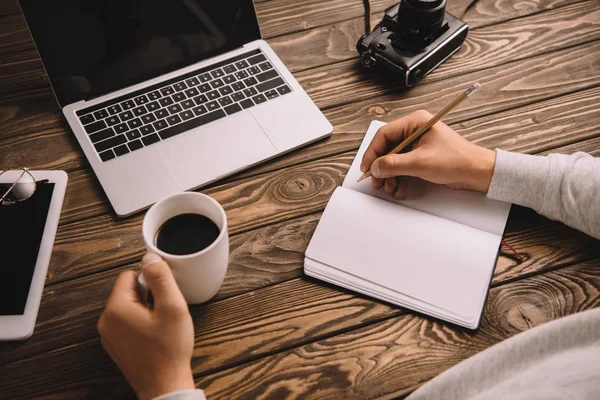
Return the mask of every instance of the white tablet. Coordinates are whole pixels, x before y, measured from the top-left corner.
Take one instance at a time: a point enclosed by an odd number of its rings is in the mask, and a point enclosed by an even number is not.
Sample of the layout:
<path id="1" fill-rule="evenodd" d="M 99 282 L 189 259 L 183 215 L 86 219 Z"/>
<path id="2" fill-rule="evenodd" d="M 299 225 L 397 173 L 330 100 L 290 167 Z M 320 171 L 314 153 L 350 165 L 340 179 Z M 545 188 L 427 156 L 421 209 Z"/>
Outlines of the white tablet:
<path id="1" fill-rule="evenodd" d="M 38 183 L 36 191 L 30 199 L 10 205 L 0 205 L 0 340 L 19 340 L 28 338 L 33 333 L 60 215 L 67 182 L 67 174 L 62 171 L 30 171 Z M 20 171 L 8 171 L 0 176 L 0 190 L 3 194 L 15 181 L 20 176 Z"/>

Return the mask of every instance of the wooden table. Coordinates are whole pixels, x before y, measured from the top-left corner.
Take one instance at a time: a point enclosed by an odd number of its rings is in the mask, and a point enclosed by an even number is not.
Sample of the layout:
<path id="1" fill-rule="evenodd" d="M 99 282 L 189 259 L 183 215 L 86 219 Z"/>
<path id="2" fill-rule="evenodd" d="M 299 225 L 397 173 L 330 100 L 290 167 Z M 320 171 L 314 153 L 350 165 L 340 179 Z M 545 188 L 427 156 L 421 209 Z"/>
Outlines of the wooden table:
<path id="1" fill-rule="evenodd" d="M 516 334 L 562 316 L 598 306 L 600 299 L 600 245 L 597 240 L 520 207 L 513 206 L 505 237 L 527 260 L 519 263 L 507 249 L 502 249 L 479 331 L 468 331 L 313 280 L 302 275 L 303 253 L 332 191 L 341 183 L 371 119 L 388 121 L 423 107 L 435 113 L 472 82 L 481 82 L 484 89 L 448 116 L 446 122 L 470 140 L 487 147 L 539 154 L 584 151 L 600 156 L 600 2 L 573 0 L 449 0 L 448 9 L 469 23 L 471 31 L 461 50 L 411 91 L 401 92 L 392 81 L 365 72 L 360 66 L 353 46 L 363 31 L 362 0 L 257 0 L 256 5 L 264 36 L 335 127 L 333 137 L 202 189 L 225 206 L 230 223 L 231 263 L 222 289 L 212 302 L 191 308 L 197 336 L 192 366 L 198 384 L 211 399 L 253 398 L 389 398 L 405 396 L 439 373 L 482 350 Z M 0 169 L 28 166 L 37 169 L 66 169 L 69 183 L 35 333 L 27 342 L 0 344 L 0 398 L 118 398 L 133 394 L 101 346 L 95 325 L 118 273 L 137 267 L 144 250 L 141 234 L 142 214 L 124 219 L 117 219 L 55 102 L 37 54 L 14 0 L 1 0 L 0 5 Z M 374 21 L 394 0 L 373 0 Z"/>

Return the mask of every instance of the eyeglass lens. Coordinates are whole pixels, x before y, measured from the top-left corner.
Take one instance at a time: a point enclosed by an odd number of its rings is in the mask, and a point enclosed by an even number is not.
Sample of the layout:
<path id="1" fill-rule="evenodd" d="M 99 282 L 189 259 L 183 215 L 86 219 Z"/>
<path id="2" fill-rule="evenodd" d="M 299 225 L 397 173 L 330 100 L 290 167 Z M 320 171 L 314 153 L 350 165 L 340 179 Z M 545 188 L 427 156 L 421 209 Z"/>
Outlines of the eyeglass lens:
<path id="1" fill-rule="evenodd" d="M 3 199 L 7 202 L 13 202 L 22 201 L 32 196 L 36 188 L 36 182 L 29 172 L 21 170 L 15 184 L 14 182 L 6 183 L 0 183 L 0 197 L 4 196 Z"/>

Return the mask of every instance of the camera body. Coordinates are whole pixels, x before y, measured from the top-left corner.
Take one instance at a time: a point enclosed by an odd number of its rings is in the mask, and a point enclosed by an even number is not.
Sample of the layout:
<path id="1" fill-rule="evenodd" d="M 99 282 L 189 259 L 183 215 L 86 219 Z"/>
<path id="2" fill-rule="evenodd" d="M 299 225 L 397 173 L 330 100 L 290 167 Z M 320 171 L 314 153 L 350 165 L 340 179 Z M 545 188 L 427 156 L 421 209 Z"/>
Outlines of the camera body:
<path id="1" fill-rule="evenodd" d="M 362 62 L 366 67 L 384 68 L 400 76 L 400 83 L 405 87 L 412 87 L 435 68 L 457 51 L 465 40 L 468 30 L 467 24 L 445 11 L 446 0 L 400 0 L 399 3 L 387 9 L 383 20 L 377 24 L 371 33 L 361 37 L 356 45 Z"/>

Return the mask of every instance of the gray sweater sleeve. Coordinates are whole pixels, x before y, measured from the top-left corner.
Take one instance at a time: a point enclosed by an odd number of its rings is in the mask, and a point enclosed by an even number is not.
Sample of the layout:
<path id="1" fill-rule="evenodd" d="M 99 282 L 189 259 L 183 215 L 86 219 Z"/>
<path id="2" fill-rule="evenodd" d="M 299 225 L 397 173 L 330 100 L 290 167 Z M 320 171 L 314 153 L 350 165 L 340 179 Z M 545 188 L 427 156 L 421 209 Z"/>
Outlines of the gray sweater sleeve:
<path id="1" fill-rule="evenodd" d="M 153 399 L 154 400 L 206 400 L 206 398 L 203 391 L 199 389 L 194 390 L 186 390 L 174 392 L 167 394 L 163 395 Z"/>
<path id="2" fill-rule="evenodd" d="M 594 237 L 600 239 L 600 159 L 581 152 L 572 155 L 552 154 L 548 156 L 533 156 L 496 150 L 496 163 L 492 180 L 488 193 L 489 198 L 508 202 L 531 208 L 540 214 L 552 219 L 557 220 Z"/>

